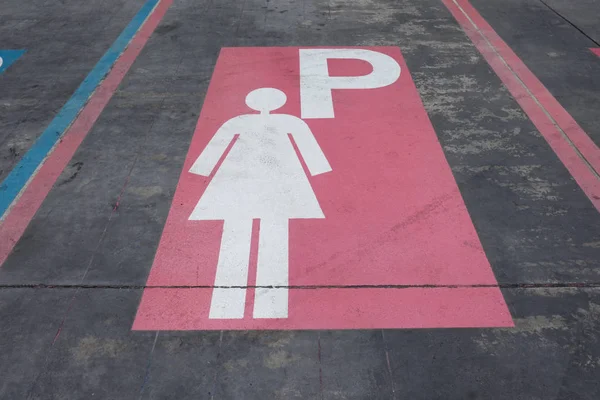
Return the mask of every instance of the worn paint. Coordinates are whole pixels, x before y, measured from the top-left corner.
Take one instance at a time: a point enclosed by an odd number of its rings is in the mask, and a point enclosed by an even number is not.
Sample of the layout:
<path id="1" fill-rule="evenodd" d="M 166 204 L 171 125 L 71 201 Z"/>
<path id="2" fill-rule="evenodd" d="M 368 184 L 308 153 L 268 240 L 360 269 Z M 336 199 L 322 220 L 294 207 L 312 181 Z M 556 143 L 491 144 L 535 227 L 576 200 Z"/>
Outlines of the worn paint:
<path id="1" fill-rule="evenodd" d="M 0 73 L 4 72 L 10 66 L 20 57 L 25 53 L 25 50 L 0 50 Z"/>
<path id="2" fill-rule="evenodd" d="M 526 66 L 523 62 L 471 5 L 467 0 L 442 0 L 476 46 L 534 124 L 596 208 L 600 211 L 600 180 L 596 179 L 600 171 L 600 150 L 586 133 Z"/>

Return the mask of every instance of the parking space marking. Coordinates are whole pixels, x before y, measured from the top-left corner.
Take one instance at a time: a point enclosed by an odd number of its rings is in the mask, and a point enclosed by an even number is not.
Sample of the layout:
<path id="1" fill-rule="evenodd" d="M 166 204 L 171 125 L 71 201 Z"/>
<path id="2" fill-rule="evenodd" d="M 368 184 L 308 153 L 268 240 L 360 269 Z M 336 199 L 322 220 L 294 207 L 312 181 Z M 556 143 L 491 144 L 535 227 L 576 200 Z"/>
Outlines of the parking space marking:
<path id="1" fill-rule="evenodd" d="M 476 47 L 499 77 L 579 185 L 598 211 L 600 211 L 600 150 L 585 132 L 511 49 L 467 0 L 442 0 Z"/>
<path id="2" fill-rule="evenodd" d="M 111 70 L 118 59 L 158 4 L 160 0 L 148 0 L 102 57 L 40 136 L 0 185 L 0 215 L 2 219 L 8 210 L 45 160 L 66 131 L 72 124 L 98 87 Z"/>
<path id="3" fill-rule="evenodd" d="M 156 0 L 150 0 L 135 17 L 136 24 L 128 26 L 115 44 L 129 44 L 122 54 L 116 52 L 114 46 L 109 51 L 117 60 L 113 67 L 110 63 L 108 74 L 95 91 L 71 125 L 66 127 L 67 131 L 61 138 L 59 134 L 50 132 L 43 141 L 36 142 L 35 155 L 45 160 L 25 182 L 23 174 L 18 172 L 19 164 L 7 178 L 13 189 L 10 193 L 15 194 L 16 187 L 22 187 L 22 192 L 0 222 L 0 266 L 2 265 L 22 235 L 31 220 L 56 181 L 98 118 L 170 6 L 174 0 L 161 0 L 155 8 Z M 61 141 L 47 150 L 52 152 L 45 158 L 42 148 L 49 145 L 50 141 L 59 139 Z M 8 195 L 3 188 L 2 203 L 5 212 L 9 204 Z M 128 28 L 136 25 L 141 18 L 143 23 L 139 32 Z M 51 126 L 63 125 L 66 121 L 65 114 L 58 114 L 63 116 L 61 122 L 51 123 Z M 136 34 L 130 42 L 125 40 L 129 34 Z M 72 115 L 74 111 L 70 107 L 65 113 Z M 26 168 L 31 168 L 33 164 L 25 162 Z M 85 82 L 80 87 L 88 87 Z M 104 56 L 101 62 L 107 62 Z M 65 107 L 76 102 L 69 102 Z"/>
<path id="4" fill-rule="evenodd" d="M 221 49 L 134 324 L 135 330 L 240 329 L 326 329 L 471 327 L 512 326 L 511 317 L 437 137 L 398 47 L 299 48 L 295 47 L 238 47 Z M 331 65 L 337 65 L 337 74 L 331 73 Z"/>

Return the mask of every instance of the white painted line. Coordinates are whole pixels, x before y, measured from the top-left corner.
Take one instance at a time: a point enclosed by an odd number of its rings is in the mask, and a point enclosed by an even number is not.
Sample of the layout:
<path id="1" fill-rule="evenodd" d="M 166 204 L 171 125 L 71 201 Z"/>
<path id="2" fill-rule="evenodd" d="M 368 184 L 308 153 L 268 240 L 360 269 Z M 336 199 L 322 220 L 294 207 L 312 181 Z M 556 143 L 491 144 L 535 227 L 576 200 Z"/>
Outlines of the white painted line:
<path id="1" fill-rule="evenodd" d="M 258 318 L 288 318 L 288 276 L 289 224 L 287 220 L 281 221 L 266 220 L 262 219 L 260 225 L 260 235 L 258 253 L 256 287 L 253 317 Z M 278 286 L 278 288 L 264 288 L 270 286 Z"/>
<path id="2" fill-rule="evenodd" d="M 224 224 L 223 233 L 216 273 L 215 283 L 218 287 L 213 289 L 209 318 L 214 319 L 241 319 L 244 315 L 248 269 L 252 230 L 252 220 L 226 220 Z M 228 286 L 237 286 L 232 289 Z"/>

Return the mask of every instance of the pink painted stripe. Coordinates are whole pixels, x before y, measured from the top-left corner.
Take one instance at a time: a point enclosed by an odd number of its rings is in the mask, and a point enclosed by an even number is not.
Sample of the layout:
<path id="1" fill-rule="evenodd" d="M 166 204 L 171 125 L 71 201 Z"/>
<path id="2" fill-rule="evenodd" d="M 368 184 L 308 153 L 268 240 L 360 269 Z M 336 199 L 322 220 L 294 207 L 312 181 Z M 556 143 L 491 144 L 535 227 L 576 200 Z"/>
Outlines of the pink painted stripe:
<path id="1" fill-rule="evenodd" d="M 162 0 L 157 6 L 117 61 L 105 80 L 101 83 L 77 118 L 47 158 L 20 197 L 6 215 L 0 225 L 0 266 L 3 264 L 58 178 L 90 130 L 113 95 L 117 88 L 174 0 Z"/>
<path id="2" fill-rule="evenodd" d="M 597 176 L 600 171 L 600 150 L 591 139 L 521 60 L 472 6 L 468 0 L 441 0 L 453 15 L 471 40 L 514 97 L 596 208 L 600 212 L 600 181 Z"/>
<path id="3" fill-rule="evenodd" d="M 600 57 L 600 48 L 591 48 L 590 50 L 599 57 Z"/>

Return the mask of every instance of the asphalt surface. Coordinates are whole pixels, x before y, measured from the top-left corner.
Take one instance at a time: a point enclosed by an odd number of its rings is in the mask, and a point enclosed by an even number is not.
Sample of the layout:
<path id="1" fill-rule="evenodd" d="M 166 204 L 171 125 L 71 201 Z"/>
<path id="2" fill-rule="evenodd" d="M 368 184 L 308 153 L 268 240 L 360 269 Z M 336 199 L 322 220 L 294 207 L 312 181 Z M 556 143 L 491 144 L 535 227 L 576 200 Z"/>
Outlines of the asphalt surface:
<path id="1" fill-rule="evenodd" d="M 438 0 L 281 0 L 175 0 L 83 141 L 0 268 L 0 399 L 319 399 L 599 399 L 600 392 L 600 214 L 584 192 L 442 2 Z M 494 328 L 295 331 L 137 331 L 132 328 L 220 48 L 257 46 L 399 46 L 448 162 L 516 327 Z M 4 180 L 145 2 L 138 0 L 108 0 L 101 2 L 4 0 L 0 6 L 0 49 L 26 49 L 26 53 L 0 75 L 0 178 Z M 600 1 L 590 0 L 575 3 L 564 0 L 475 0 L 471 3 L 596 144 L 600 146 L 600 59 L 589 48 L 600 48 Z"/>

